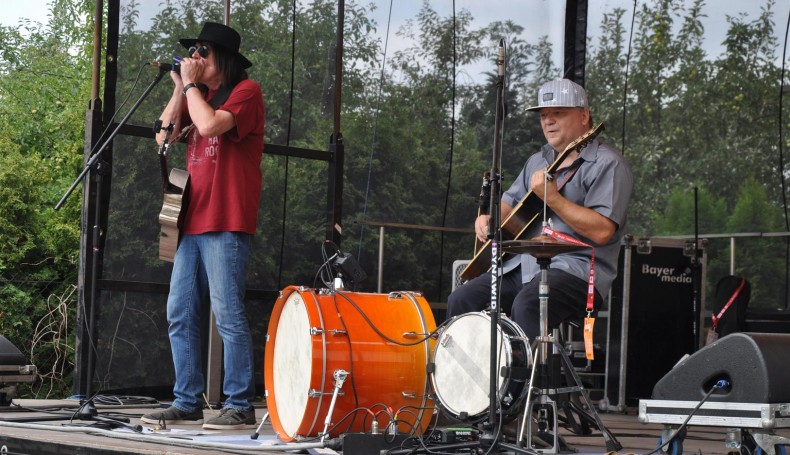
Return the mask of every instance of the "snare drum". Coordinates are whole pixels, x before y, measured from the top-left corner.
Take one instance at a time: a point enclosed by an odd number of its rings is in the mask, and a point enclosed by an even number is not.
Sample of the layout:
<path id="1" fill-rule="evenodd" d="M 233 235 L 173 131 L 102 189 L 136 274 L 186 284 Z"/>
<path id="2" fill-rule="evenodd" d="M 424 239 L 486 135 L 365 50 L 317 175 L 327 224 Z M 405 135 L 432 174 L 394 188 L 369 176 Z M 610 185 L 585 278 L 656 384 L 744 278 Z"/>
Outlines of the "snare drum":
<path id="1" fill-rule="evenodd" d="M 453 419 L 470 422 L 478 422 L 485 417 L 490 405 L 490 372 L 491 318 L 487 312 L 463 314 L 450 320 L 441 333 L 436 343 L 431 369 L 431 380 L 438 401 Z M 532 365 L 532 356 L 527 338 L 522 329 L 507 317 L 501 315 L 497 329 L 498 370 L 504 373 L 498 375 L 497 400 L 504 420 L 509 421 L 516 417 L 528 391 L 526 369 Z M 518 374 L 513 373 L 517 367 Z"/>
<path id="2" fill-rule="evenodd" d="M 371 409 L 382 429 L 390 422 L 381 404 L 395 411 L 407 410 L 398 414 L 399 431 L 421 433 L 428 425 L 432 416 L 433 403 L 428 403 L 430 386 L 425 369 L 433 346 L 433 340 L 419 342 L 435 329 L 435 322 L 428 303 L 421 294 L 410 292 L 374 294 L 341 291 L 320 293 L 308 288 L 291 286 L 284 289 L 274 306 L 267 331 L 264 367 L 266 401 L 273 428 L 282 441 L 292 441 L 319 435 L 323 432 L 335 385 L 335 372 L 346 371 L 348 376 L 340 389 L 331 418 L 330 429 L 336 424 L 341 424 L 329 434 L 334 437 L 341 433 L 369 431 L 374 417 L 363 409 Z"/>

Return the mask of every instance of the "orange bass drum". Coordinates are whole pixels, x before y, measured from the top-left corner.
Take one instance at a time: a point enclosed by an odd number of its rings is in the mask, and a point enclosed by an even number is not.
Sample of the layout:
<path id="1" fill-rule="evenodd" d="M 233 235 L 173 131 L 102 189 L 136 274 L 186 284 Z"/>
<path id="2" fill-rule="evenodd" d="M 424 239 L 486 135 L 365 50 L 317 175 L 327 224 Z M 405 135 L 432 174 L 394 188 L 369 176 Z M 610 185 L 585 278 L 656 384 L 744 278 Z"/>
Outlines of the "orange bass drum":
<path id="1" fill-rule="evenodd" d="M 266 401 L 273 429 L 281 440 L 288 442 L 322 435 L 336 383 L 336 374 L 345 370 L 348 374 L 339 392 L 330 420 L 329 435 L 336 438 L 340 433 L 369 431 L 375 417 L 382 431 L 390 422 L 385 406 L 394 413 L 401 433 L 421 434 L 428 426 L 433 414 L 433 402 L 429 400 L 430 388 L 426 368 L 434 343 L 432 338 L 425 339 L 435 328 L 435 322 L 428 303 L 421 294 L 410 292 L 379 294 L 347 292 L 342 290 L 317 292 L 310 288 L 290 286 L 282 291 L 273 309 L 267 331 L 264 367 Z"/>

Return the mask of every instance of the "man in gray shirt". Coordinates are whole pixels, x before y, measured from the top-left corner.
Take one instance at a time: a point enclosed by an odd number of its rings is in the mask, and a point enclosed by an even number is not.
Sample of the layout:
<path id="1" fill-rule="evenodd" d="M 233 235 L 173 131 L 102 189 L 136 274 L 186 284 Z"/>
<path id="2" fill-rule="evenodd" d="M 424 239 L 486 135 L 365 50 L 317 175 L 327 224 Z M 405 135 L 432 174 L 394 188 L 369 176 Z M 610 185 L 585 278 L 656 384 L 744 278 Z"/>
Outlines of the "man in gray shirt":
<path id="1" fill-rule="evenodd" d="M 547 206 L 547 216 L 552 230 L 571 237 L 592 247 L 553 256 L 548 272 L 549 294 L 548 327 L 554 327 L 565 320 L 581 318 L 587 313 L 588 283 L 592 275 L 591 264 L 594 253 L 594 310 L 599 308 L 617 273 L 617 262 L 626 222 L 626 211 L 633 188 L 633 176 L 629 164 L 616 149 L 595 139 L 585 147 L 572 152 L 560 163 L 556 174 L 548 179 L 545 171 L 567 147 L 592 129 L 592 121 L 585 89 L 568 79 L 558 79 L 544 84 L 538 94 L 538 105 L 527 110 L 539 111 L 542 130 L 547 141 L 540 151 L 530 157 L 510 188 L 501 197 L 501 220 L 505 219 L 530 190 Z M 528 254 L 507 254 L 503 259 L 501 286 L 499 292 L 502 311 L 521 327 L 531 341 L 540 334 L 539 307 L 539 293 L 540 270 L 535 258 Z M 469 312 L 480 311 L 489 307 L 491 298 L 491 275 L 485 272 L 456 289 L 448 298 L 448 319 Z M 479 240 L 486 242 L 489 228 L 490 216 L 484 214 L 475 219 L 475 231 Z M 537 219 L 518 239 L 525 240 L 541 235 L 542 222 Z"/>

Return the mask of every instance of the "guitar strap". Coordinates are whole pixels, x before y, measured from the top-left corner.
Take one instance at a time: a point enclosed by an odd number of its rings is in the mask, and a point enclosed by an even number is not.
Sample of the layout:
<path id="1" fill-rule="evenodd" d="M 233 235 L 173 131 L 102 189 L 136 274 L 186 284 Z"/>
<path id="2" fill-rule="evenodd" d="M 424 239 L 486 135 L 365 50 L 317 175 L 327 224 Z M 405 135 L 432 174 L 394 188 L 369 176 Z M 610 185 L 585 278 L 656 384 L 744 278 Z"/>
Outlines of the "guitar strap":
<path id="1" fill-rule="evenodd" d="M 558 181 L 557 190 L 560 191 L 564 185 L 568 183 L 575 174 L 580 167 L 583 161 L 582 157 L 578 157 L 571 165 L 563 176 L 562 181 Z"/>
<path id="2" fill-rule="evenodd" d="M 216 110 L 220 106 L 227 100 L 232 91 L 233 87 L 227 87 L 223 85 L 220 88 L 208 102 L 211 107 Z"/>
<path id="3" fill-rule="evenodd" d="M 229 97 L 232 91 L 233 87 L 220 86 L 220 88 L 208 102 L 209 105 L 215 110 L 225 102 Z M 194 129 L 194 124 L 191 124 L 186 127 L 182 129 L 178 136 L 171 141 L 171 143 L 179 142 L 183 141 L 192 129 Z"/>

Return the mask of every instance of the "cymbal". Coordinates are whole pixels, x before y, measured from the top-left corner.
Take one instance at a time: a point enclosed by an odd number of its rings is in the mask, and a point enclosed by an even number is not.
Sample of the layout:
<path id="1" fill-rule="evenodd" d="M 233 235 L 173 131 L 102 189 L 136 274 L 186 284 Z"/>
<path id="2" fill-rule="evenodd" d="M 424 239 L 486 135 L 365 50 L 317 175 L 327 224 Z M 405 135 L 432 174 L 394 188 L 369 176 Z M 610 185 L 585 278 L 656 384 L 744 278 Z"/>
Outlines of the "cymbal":
<path id="1" fill-rule="evenodd" d="M 502 242 L 502 248 L 504 252 L 520 254 L 523 253 L 529 254 L 537 258 L 550 258 L 559 254 L 571 252 L 583 249 L 588 247 L 559 241 L 549 236 L 541 235 L 532 239 L 526 240 L 507 240 Z"/>

